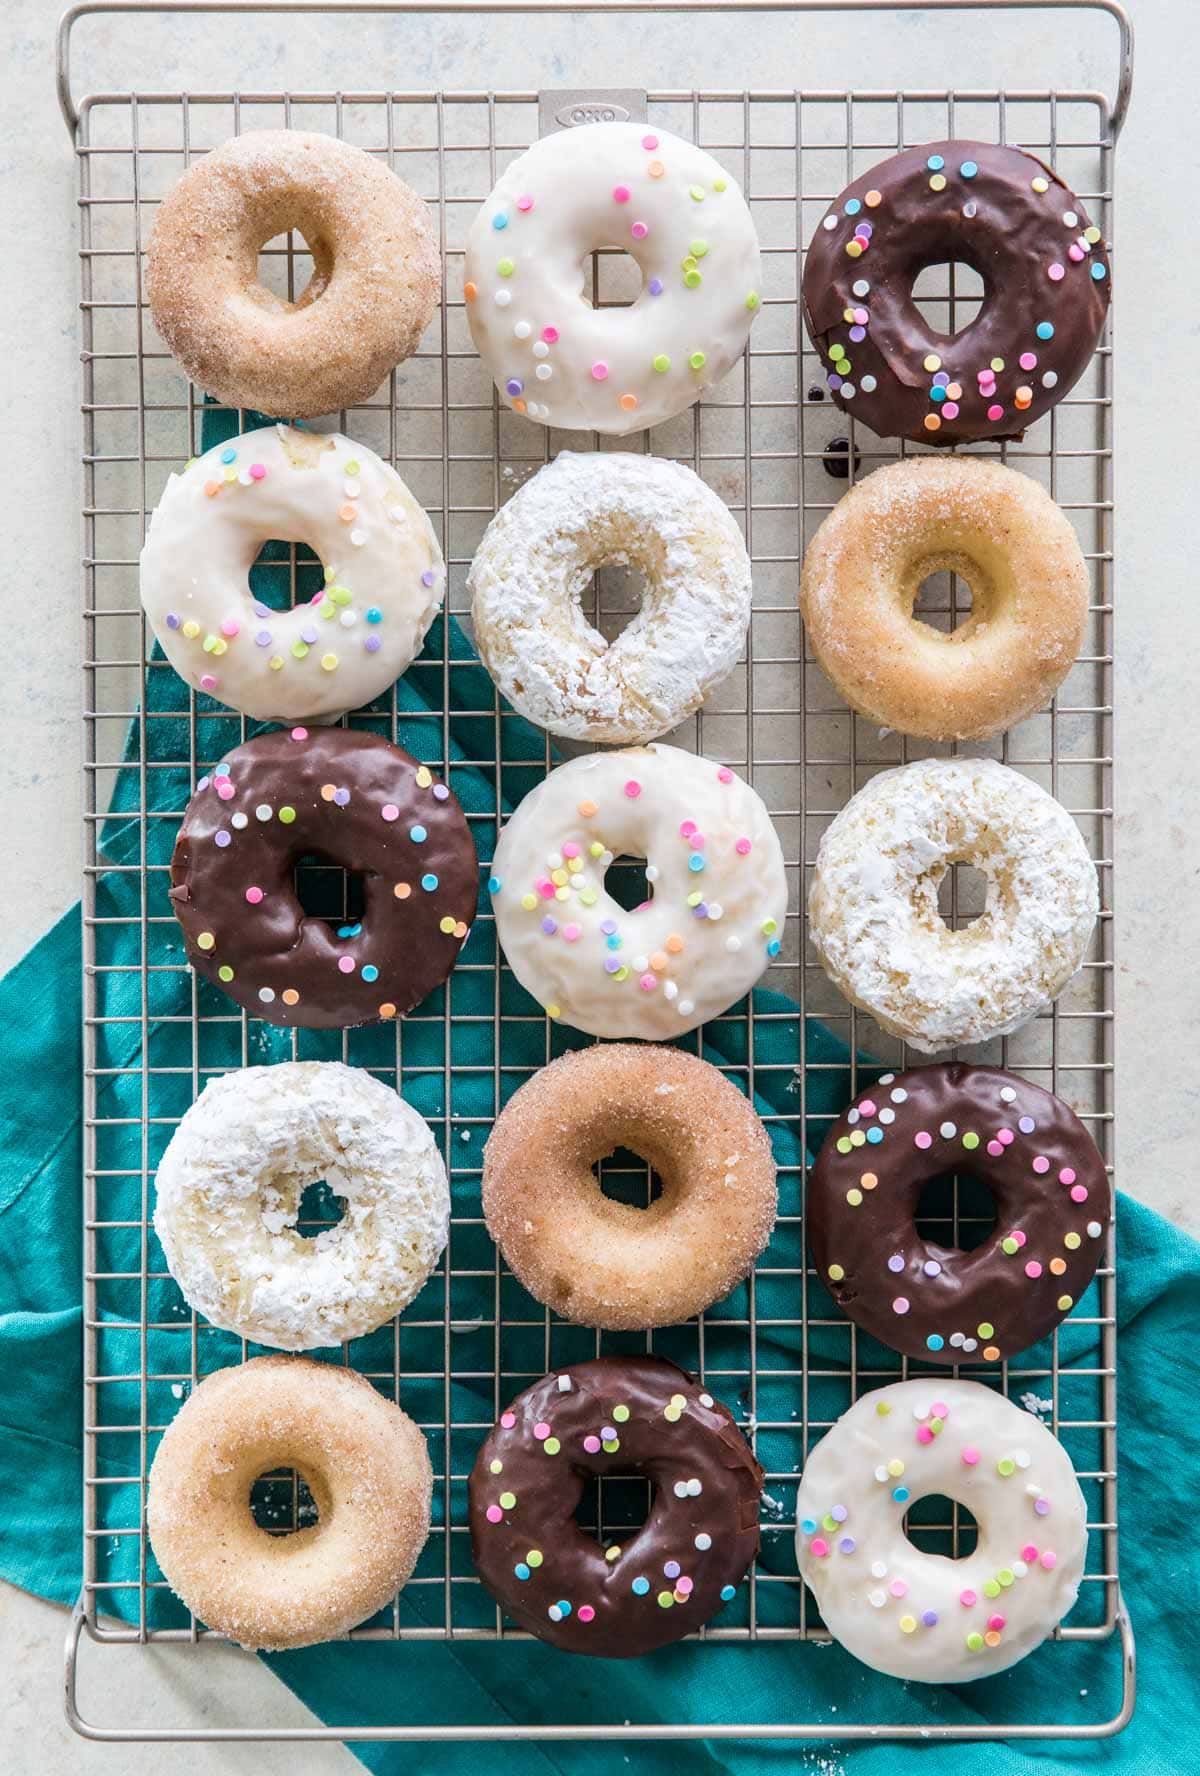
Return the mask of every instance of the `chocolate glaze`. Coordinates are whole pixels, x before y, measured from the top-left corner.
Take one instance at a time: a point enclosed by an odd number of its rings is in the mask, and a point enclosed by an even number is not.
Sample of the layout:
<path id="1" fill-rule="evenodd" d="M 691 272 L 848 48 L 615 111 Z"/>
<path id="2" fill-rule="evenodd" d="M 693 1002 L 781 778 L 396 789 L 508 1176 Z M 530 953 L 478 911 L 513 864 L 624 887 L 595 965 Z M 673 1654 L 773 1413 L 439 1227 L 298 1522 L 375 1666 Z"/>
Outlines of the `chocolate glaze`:
<path id="1" fill-rule="evenodd" d="M 277 1025 L 338 1028 L 403 1015 L 449 975 L 476 911 L 478 858 L 458 800 L 416 759 L 380 736 L 341 728 L 294 728 L 260 735 L 235 749 L 200 783 L 184 815 L 172 859 L 170 899 L 185 936 L 188 962 L 252 1014 Z M 325 919 L 306 916 L 293 890 L 293 866 L 311 854 L 364 876 L 365 909 L 355 935 L 344 937 Z M 262 890 L 261 900 L 247 901 L 247 889 Z"/>
<path id="2" fill-rule="evenodd" d="M 653 1356 L 605 1357 L 553 1372 L 517 1397 L 481 1447 L 469 1481 L 472 1554 L 482 1582 L 508 1614 L 539 1638 L 568 1651 L 613 1657 L 634 1657 L 685 1637 L 725 1606 L 756 1555 L 763 1473 L 726 1408 L 676 1365 Z M 642 1473 L 655 1484 L 650 1512 L 642 1528 L 623 1537 L 613 1559 L 572 1517 L 590 1475 Z M 583 1444 L 606 1430 L 615 1434 L 591 1452 Z M 678 1395 L 687 1403 L 669 1419 L 663 1412 Z M 699 1481 L 700 1491 L 677 1496 L 675 1488 Z M 530 1550 L 543 1553 L 541 1564 L 528 1563 Z M 696 1536 L 712 1538 L 709 1548 L 697 1548 Z M 635 1579 L 649 1584 L 635 1593 Z M 516 1502 L 501 1506 L 501 1494 Z M 664 1572 L 675 1561 L 678 1574 Z M 549 1437 L 534 1431 L 548 1425 Z"/>
<path id="3" fill-rule="evenodd" d="M 1016 438 L 1070 390 L 1092 357 L 1104 324 L 1111 291 L 1105 243 L 1083 240 L 1092 220 L 1071 190 L 1037 158 L 1019 149 L 972 141 L 942 141 L 904 150 L 852 181 L 831 205 L 809 244 L 802 281 L 807 333 L 825 362 L 836 403 L 879 434 L 946 446 L 984 438 Z M 911 298 L 913 283 L 924 266 L 961 261 L 976 269 L 986 290 L 978 316 L 951 340 L 935 332 Z M 929 391 L 939 370 L 962 389 L 954 416 Z M 991 398 L 981 395 L 977 372 L 1002 359 Z M 847 308 L 869 312 L 864 339 L 851 340 Z M 867 249 L 855 258 L 846 251 L 863 223 L 872 229 Z M 844 348 L 849 374 L 835 370 L 833 345 Z M 1036 355 L 1037 365 L 1023 369 L 1018 360 L 1025 352 Z M 1014 405 L 1018 388 L 1031 391 L 1027 406 Z M 1039 323 L 1054 327 L 1051 339 L 1038 337 Z M 871 285 L 865 296 L 852 291 L 860 279 Z M 1057 282 L 1047 274 L 1051 264 L 1064 270 Z M 923 361 L 931 354 L 941 361 L 929 371 Z M 1033 190 L 1034 178 L 1048 182 L 1044 193 Z M 930 189 L 934 177 L 945 179 L 944 190 Z M 963 164 L 978 168 L 971 178 L 961 174 Z M 998 420 L 987 417 L 993 406 L 1004 408 Z M 931 157 L 945 162 L 936 172 L 929 167 Z"/>
<path id="4" fill-rule="evenodd" d="M 904 1355 L 942 1363 L 1004 1360 L 1038 1341 L 1059 1323 L 1087 1288 L 1102 1257 L 1112 1208 L 1111 1186 L 1099 1151 L 1083 1124 L 1065 1102 L 1020 1076 L 998 1069 L 949 1062 L 885 1076 L 862 1092 L 831 1129 L 808 1179 L 807 1234 L 817 1270 L 834 1298 L 856 1324 Z M 996 1226 L 984 1243 L 969 1253 L 923 1241 L 913 1223 L 924 1183 L 952 1171 L 975 1176 L 991 1188 Z"/>

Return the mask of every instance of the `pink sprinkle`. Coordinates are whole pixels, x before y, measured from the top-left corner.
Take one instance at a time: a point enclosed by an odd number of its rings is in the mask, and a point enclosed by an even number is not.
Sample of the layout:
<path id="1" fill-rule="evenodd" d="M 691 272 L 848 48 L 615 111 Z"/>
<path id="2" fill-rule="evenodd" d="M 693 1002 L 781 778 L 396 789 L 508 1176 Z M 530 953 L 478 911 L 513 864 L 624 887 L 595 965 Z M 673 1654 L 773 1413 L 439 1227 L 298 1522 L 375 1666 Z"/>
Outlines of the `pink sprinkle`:
<path id="1" fill-rule="evenodd" d="M 563 857 L 570 858 L 579 857 L 581 848 L 579 844 L 574 842 L 567 842 L 562 845 L 561 849 Z"/>
<path id="2" fill-rule="evenodd" d="M 392 822 L 399 818 L 399 809 L 395 804 L 387 803 L 381 809 L 381 817 L 388 822 Z"/>
<path id="3" fill-rule="evenodd" d="M 630 232 L 633 239 L 640 240 L 645 239 L 649 232 L 648 225 L 643 221 L 638 220 L 632 223 Z"/>
<path id="4" fill-rule="evenodd" d="M 695 821 L 689 819 L 681 822 L 679 829 L 680 836 L 686 839 L 691 837 L 697 830 Z"/>
<path id="5" fill-rule="evenodd" d="M 538 1441 L 543 1441 L 549 1437 L 551 1433 L 551 1427 L 546 1421 L 540 1421 L 533 1426 L 533 1435 Z"/>
<path id="6" fill-rule="evenodd" d="M 1070 1195 L 1072 1200 L 1077 1203 L 1081 1203 L 1087 1200 L 1088 1194 L 1086 1187 L 1081 1184 L 1077 1184 L 1071 1188 Z"/>
<path id="7" fill-rule="evenodd" d="M 823 1557 L 829 1554 L 829 1544 L 823 1537 L 815 1537 L 810 1545 L 812 1554 L 818 1557 Z"/>
<path id="8" fill-rule="evenodd" d="M 601 1450 L 601 1440 L 593 1434 L 590 1434 L 583 1439 L 583 1446 L 586 1452 L 594 1454 Z"/>
<path id="9" fill-rule="evenodd" d="M 534 206 L 534 198 L 530 195 L 522 195 L 517 200 L 517 206 L 518 210 L 524 213 L 530 211 Z"/>
<path id="10" fill-rule="evenodd" d="M 239 625 L 235 620 L 229 619 L 222 623 L 220 627 L 220 631 L 223 636 L 227 638 L 234 638 L 239 632 Z"/>
<path id="11" fill-rule="evenodd" d="M 291 730 L 291 740 L 298 742 L 305 740 L 309 737 L 309 732 L 307 728 L 298 725 Z"/>
<path id="12" fill-rule="evenodd" d="M 1019 364 L 1022 369 L 1028 371 L 1036 368 L 1038 360 L 1036 354 L 1032 352 L 1023 352 L 1019 358 Z"/>
<path id="13" fill-rule="evenodd" d="M 323 588 L 314 593 L 310 599 L 310 603 L 315 604 L 323 603 L 325 596 Z"/>
<path id="14" fill-rule="evenodd" d="M 348 974 L 354 971 L 355 966 L 355 962 L 353 958 L 344 954 L 338 961 L 338 967 L 341 972 Z"/>
<path id="15" fill-rule="evenodd" d="M 235 793 L 234 785 L 228 778 L 222 777 L 216 781 L 216 790 L 219 798 L 226 801 L 232 798 Z"/>
<path id="16" fill-rule="evenodd" d="M 1054 262 L 1047 267 L 1047 274 L 1050 280 L 1056 282 L 1061 281 L 1065 275 L 1065 268 L 1060 262 Z"/>
<path id="17" fill-rule="evenodd" d="M 1042 1274 L 1042 1266 L 1040 1262 L 1036 1260 L 1029 1260 L 1025 1266 L 1025 1274 L 1032 1279 L 1035 1279 Z"/>
<path id="18" fill-rule="evenodd" d="M 653 134 L 648 134 L 642 138 L 641 146 L 648 151 L 652 151 L 659 146 L 659 139 L 657 135 Z"/>
<path id="19" fill-rule="evenodd" d="M 960 1593 L 960 1603 L 966 1607 L 973 1607 L 977 1601 L 977 1594 L 973 1589 L 967 1588 Z"/>
<path id="20" fill-rule="evenodd" d="M 245 890 L 245 898 L 248 903 L 255 905 L 261 903 L 264 898 L 264 892 L 259 886 L 251 886 Z"/>
<path id="21" fill-rule="evenodd" d="M 719 782 L 726 783 L 733 781 L 734 774 L 730 768 L 726 766 L 720 766 L 717 772 Z"/>
<path id="22" fill-rule="evenodd" d="M 982 382 L 994 381 L 994 373 L 989 366 L 976 371 L 976 377 L 977 381 Z"/>
<path id="23" fill-rule="evenodd" d="M 622 204 L 629 201 L 631 194 L 630 189 L 624 185 L 619 185 L 613 188 L 613 197 L 615 201 Z"/>
<path id="24" fill-rule="evenodd" d="M 1085 250 L 1076 243 L 1073 243 L 1068 249 L 1068 256 L 1072 262 L 1079 263 L 1085 256 Z"/>
<path id="25" fill-rule="evenodd" d="M 943 1419 L 949 1416 L 950 1409 L 946 1403 L 935 1400 L 931 1407 L 931 1417 Z"/>
<path id="26" fill-rule="evenodd" d="M 946 401 L 942 403 L 941 411 L 944 417 L 951 420 L 955 418 L 959 415 L 960 408 L 958 403 L 953 401 Z"/>
<path id="27" fill-rule="evenodd" d="M 595 1611 L 592 1605 L 582 1605 L 578 1611 L 578 1619 L 582 1622 L 591 1622 L 595 1616 Z"/>
<path id="28" fill-rule="evenodd" d="M 581 929 L 579 925 L 573 923 L 562 926 L 562 935 L 565 941 L 572 943 L 577 941 L 581 934 Z"/>
<path id="29" fill-rule="evenodd" d="M 923 1444 L 930 1444 L 933 1440 L 934 1434 L 931 1428 L 925 1424 L 921 1424 L 917 1430 L 917 1441 Z"/>
<path id="30" fill-rule="evenodd" d="M 200 680 L 201 688 L 211 691 L 216 688 L 217 680 L 213 674 L 203 674 Z"/>
<path id="31" fill-rule="evenodd" d="M 550 899 L 555 898 L 555 885 L 547 879 L 543 878 L 537 882 L 536 886 L 538 894 L 544 899 Z"/>
<path id="32" fill-rule="evenodd" d="M 1005 1626 L 1006 1618 L 1002 1615 L 998 1614 L 994 1614 L 987 1619 L 987 1626 L 989 1631 L 1000 1632 Z"/>
<path id="33" fill-rule="evenodd" d="M 914 1138 L 914 1143 L 917 1148 L 922 1150 L 926 1150 L 932 1146 L 932 1136 L 926 1131 L 919 1131 Z"/>
<path id="34" fill-rule="evenodd" d="M 1015 1138 L 1014 1131 L 1010 1128 L 1006 1127 L 1002 1127 L 997 1132 L 997 1139 L 1005 1146 L 1011 1145 Z"/>
<path id="35" fill-rule="evenodd" d="M 1050 1167 L 1050 1162 L 1048 1158 L 1043 1155 L 1036 1156 L 1032 1163 L 1032 1169 L 1036 1174 L 1043 1175 L 1049 1171 Z"/>
<path id="36" fill-rule="evenodd" d="M 1021 1551 L 1021 1559 L 1027 1563 L 1033 1563 L 1038 1558 L 1038 1550 L 1036 1546 L 1032 1544 L 1026 1544 Z"/>
<path id="37" fill-rule="evenodd" d="M 1012 1236 L 1019 1248 L 1026 1244 L 1027 1234 L 1022 1230 L 1018 1229 L 1013 1232 Z"/>
<path id="38" fill-rule="evenodd" d="M 559 338 L 559 331 L 557 327 L 552 325 L 548 325 L 542 329 L 542 337 L 545 342 L 552 344 L 557 342 Z"/>
<path id="39" fill-rule="evenodd" d="M 502 1428 L 509 1429 L 513 1428 L 516 1422 L 515 1415 L 510 1411 L 506 1411 L 501 1417 L 499 1422 Z"/>
<path id="40" fill-rule="evenodd" d="M 905 1315 L 909 1310 L 910 1304 L 908 1299 L 904 1297 L 899 1297 L 894 1299 L 892 1304 L 894 1312 L 898 1315 Z"/>
<path id="41" fill-rule="evenodd" d="M 497 1523 L 502 1521 L 503 1513 L 499 1505 L 493 1504 L 487 1507 L 486 1514 L 487 1520 L 492 1523 Z"/>
<path id="42" fill-rule="evenodd" d="M 997 403 L 993 403 L 987 410 L 987 418 L 992 421 L 997 421 L 1003 417 L 1004 411 L 1003 406 Z"/>
<path id="43" fill-rule="evenodd" d="M 746 837 L 740 837 L 735 844 L 735 850 L 738 855 L 744 856 L 750 853 L 752 848 L 751 841 Z"/>
<path id="44" fill-rule="evenodd" d="M 1053 1570 L 1057 1562 L 1057 1557 L 1055 1552 L 1051 1550 L 1045 1550 L 1040 1557 L 1040 1564 L 1043 1569 L 1048 1571 Z"/>
<path id="45" fill-rule="evenodd" d="M 638 781 L 630 779 L 624 784 L 624 793 L 631 799 L 636 799 L 642 794 L 642 787 Z"/>
<path id="46" fill-rule="evenodd" d="M 992 1140 L 987 1143 L 987 1153 L 993 1157 L 998 1157 L 1003 1154 L 1004 1148 L 998 1140 Z"/>
<path id="47" fill-rule="evenodd" d="M 647 972 L 640 977 L 639 984 L 642 990 L 649 992 L 654 990 L 657 985 L 657 978 L 653 973 Z"/>
<path id="48" fill-rule="evenodd" d="M 869 316 L 868 312 L 865 308 L 859 307 L 853 311 L 854 316 L 854 320 L 857 325 L 865 326 L 869 324 Z"/>
<path id="49" fill-rule="evenodd" d="M 964 1447 L 962 1454 L 962 1460 L 965 1465 L 972 1466 L 976 1465 L 980 1458 L 979 1450 L 974 1446 L 969 1445 Z"/>
<path id="50" fill-rule="evenodd" d="M 676 1581 L 675 1587 L 676 1591 L 686 1596 L 690 1595 L 694 1587 L 694 1580 L 686 1576 L 681 1576 Z"/>
<path id="51" fill-rule="evenodd" d="M 870 1117 L 876 1114 L 877 1107 L 874 1101 L 870 1099 L 862 1099 L 859 1105 L 860 1114 L 866 1117 Z"/>
<path id="52" fill-rule="evenodd" d="M 591 375 L 594 380 L 601 381 L 605 380 L 608 375 L 608 365 L 602 361 L 597 361 L 591 367 Z"/>
<path id="53" fill-rule="evenodd" d="M 1075 1183 L 1077 1174 L 1074 1169 L 1070 1167 L 1065 1167 L 1060 1170 L 1059 1177 L 1059 1181 L 1064 1185 L 1070 1186 Z"/>
<path id="54" fill-rule="evenodd" d="M 249 473 L 252 479 L 259 482 L 267 476 L 267 469 L 265 465 L 261 463 L 250 464 Z"/>
<path id="55" fill-rule="evenodd" d="M 900 1598 L 907 1594 L 908 1587 L 906 1581 L 898 1577 L 890 1581 L 889 1590 L 893 1597 Z"/>
<path id="56" fill-rule="evenodd" d="M 706 838 L 704 834 L 698 831 L 694 831 L 690 838 L 690 842 L 693 849 L 698 850 L 702 850 L 706 844 Z"/>

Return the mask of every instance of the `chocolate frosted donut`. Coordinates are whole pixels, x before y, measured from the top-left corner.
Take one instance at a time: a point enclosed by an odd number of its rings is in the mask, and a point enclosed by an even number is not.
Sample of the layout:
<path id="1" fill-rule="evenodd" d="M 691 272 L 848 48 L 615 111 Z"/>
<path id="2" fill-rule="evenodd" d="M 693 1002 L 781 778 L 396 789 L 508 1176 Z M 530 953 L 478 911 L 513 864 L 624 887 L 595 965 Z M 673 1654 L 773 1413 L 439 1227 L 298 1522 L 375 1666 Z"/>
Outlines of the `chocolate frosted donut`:
<path id="1" fill-rule="evenodd" d="M 192 967 L 252 1013 L 280 1026 L 341 1027 L 401 1016 L 447 978 L 475 914 L 478 858 L 461 808 L 446 786 L 415 758 L 378 735 L 341 729 L 296 727 L 260 735 L 232 751 L 200 783 L 186 810 L 172 859 L 170 895 Z M 365 906 L 361 919 L 339 926 L 305 914 L 294 889 L 293 870 L 307 856 L 362 876 Z"/>
<path id="2" fill-rule="evenodd" d="M 1103 1255 L 1112 1206 L 1111 1187 L 1101 1155 L 1081 1121 L 1063 1101 L 1021 1076 L 993 1068 L 950 1062 L 887 1075 L 862 1092 L 832 1127 L 809 1177 L 807 1200 L 808 1237 L 818 1273 L 854 1323 L 903 1355 L 953 1363 L 978 1356 L 987 1363 L 1003 1361 L 1047 1336 L 1085 1293 Z M 923 1240 L 913 1224 L 923 1186 L 931 1178 L 957 1171 L 981 1178 L 995 1198 L 995 1228 L 982 1245 L 969 1252 Z"/>
<path id="3" fill-rule="evenodd" d="M 726 1407 L 674 1364 L 652 1356 L 604 1357 L 551 1373 L 516 1398 L 481 1447 L 469 1481 L 472 1552 L 481 1580 L 503 1609 L 536 1636 L 567 1651 L 622 1658 L 640 1655 L 687 1636 L 730 1601 L 757 1552 L 762 1471 Z M 579 1527 L 573 1516 L 589 1476 L 642 1473 L 656 1489 L 642 1529 L 602 1543 Z"/>
<path id="4" fill-rule="evenodd" d="M 1074 386 L 1097 346 L 1109 302 L 1109 266 L 1102 237 L 1072 191 L 1039 159 L 1019 149 L 972 141 L 945 141 L 904 150 L 852 181 L 831 205 L 808 248 L 803 281 L 805 320 L 810 338 L 825 362 L 835 401 L 880 435 L 950 445 L 986 438 L 1017 438 Z M 969 265 L 982 279 L 985 294 L 978 315 L 951 339 L 935 331 L 912 298 L 913 285 L 924 267 L 955 261 Z"/>

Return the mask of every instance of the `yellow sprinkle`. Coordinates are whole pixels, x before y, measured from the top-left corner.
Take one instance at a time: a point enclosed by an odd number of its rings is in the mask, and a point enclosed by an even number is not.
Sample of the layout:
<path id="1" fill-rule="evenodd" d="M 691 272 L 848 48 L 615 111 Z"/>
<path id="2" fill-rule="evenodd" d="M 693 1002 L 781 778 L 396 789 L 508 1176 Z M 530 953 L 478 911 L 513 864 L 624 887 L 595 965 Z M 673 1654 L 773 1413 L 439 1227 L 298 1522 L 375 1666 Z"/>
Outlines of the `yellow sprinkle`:
<path id="1" fill-rule="evenodd" d="M 338 656 L 334 653 L 330 652 L 323 655 L 321 659 L 321 666 L 324 671 L 331 672 L 337 669 L 338 663 Z"/>
<path id="2" fill-rule="evenodd" d="M 215 944 L 215 936 L 210 932 L 206 931 L 199 934 L 196 940 L 198 947 L 205 951 L 211 950 Z"/>
<path id="3" fill-rule="evenodd" d="M 418 769 L 416 775 L 416 781 L 418 786 L 422 788 L 427 788 L 433 783 L 432 775 L 428 768 L 422 765 Z"/>
<path id="4" fill-rule="evenodd" d="M 449 934 L 453 934 L 456 922 L 452 916 L 445 916 L 440 921 L 440 930 L 444 933 Z"/>
<path id="5" fill-rule="evenodd" d="M 558 1019 L 561 1015 L 561 1007 L 555 1003 L 551 1003 L 544 1007 L 545 1014 L 552 1020 Z"/>
<path id="6" fill-rule="evenodd" d="M 887 1473 L 893 1478 L 899 1478 L 905 1471 L 905 1463 L 899 1458 L 892 1458 L 887 1464 Z"/>
<path id="7" fill-rule="evenodd" d="M 862 1204 L 863 1198 L 862 1191 L 856 1188 L 852 1188 L 846 1192 L 846 1200 L 849 1205 L 857 1207 Z"/>
<path id="8" fill-rule="evenodd" d="M 1031 186 L 1034 191 L 1040 194 L 1045 193 L 1049 188 L 1049 183 L 1044 177 L 1039 176 L 1032 178 Z"/>
<path id="9" fill-rule="evenodd" d="M 935 372 L 940 369 L 942 360 L 937 354 L 931 353 L 923 359 L 923 368 L 929 372 Z"/>
<path id="10" fill-rule="evenodd" d="M 833 1263 L 828 1268 L 828 1275 L 830 1280 L 836 1283 L 844 1279 L 845 1273 L 844 1268 L 839 1264 Z"/>
<path id="11" fill-rule="evenodd" d="M 929 186 L 932 191 L 936 192 L 940 192 L 945 189 L 947 181 L 944 174 L 936 173 L 929 179 Z"/>
<path id="12" fill-rule="evenodd" d="M 282 669 L 284 665 L 283 657 L 276 654 L 271 657 L 269 662 L 269 666 L 272 671 L 277 671 Z"/>
<path id="13" fill-rule="evenodd" d="M 198 635 L 200 631 L 199 624 L 193 620 L 187 620 L 182 627 L 182 632 L 185 637 L 189 639 L 195 639 Z"/>
<path id="14" fill-rule="evenodd" d="M 489 1465 L 489 1469 L 492 1474 L 499 1474 L 503 1468 L 503 1464 L 501 1460 L 493 1458 Z"/>

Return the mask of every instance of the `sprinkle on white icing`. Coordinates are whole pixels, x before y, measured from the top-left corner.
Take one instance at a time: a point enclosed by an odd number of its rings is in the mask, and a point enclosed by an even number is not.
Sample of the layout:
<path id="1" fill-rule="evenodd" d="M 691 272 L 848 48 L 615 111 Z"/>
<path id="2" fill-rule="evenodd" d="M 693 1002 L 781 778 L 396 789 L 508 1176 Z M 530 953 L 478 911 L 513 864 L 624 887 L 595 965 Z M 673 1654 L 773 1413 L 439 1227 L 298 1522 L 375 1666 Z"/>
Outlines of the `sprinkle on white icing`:
<path id="1" fill-rule="evenodd" d="M 597 742 L 624 743 L 650 739 L 680 723 L 731 670 L 742 648 L 751 612 L 751 567 L 740 530 L 723 502 L 686 466 L 663 459 L 627 454 L 588 455 L 564 452 L 523 485 L 492 519 L 468 577 L 478 650 L 503 695 L 522 713 L 555 734 Z M 637 565 L 647 582 L 640 610 L 611 645 L 583 614 L 581 596 L 595 567 L 619 562 Z"/>

